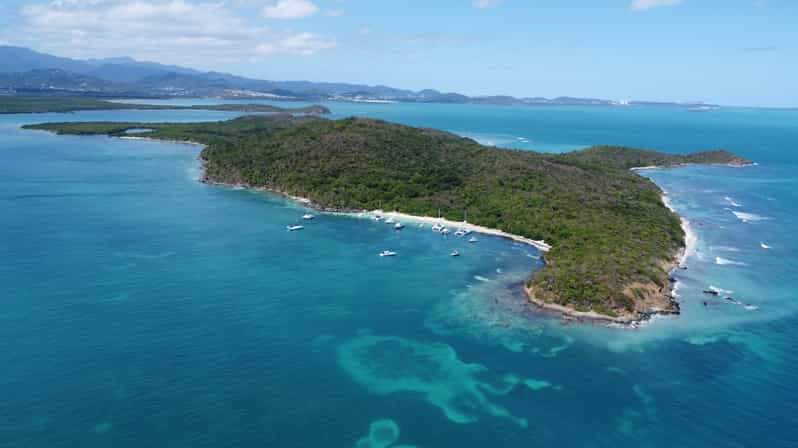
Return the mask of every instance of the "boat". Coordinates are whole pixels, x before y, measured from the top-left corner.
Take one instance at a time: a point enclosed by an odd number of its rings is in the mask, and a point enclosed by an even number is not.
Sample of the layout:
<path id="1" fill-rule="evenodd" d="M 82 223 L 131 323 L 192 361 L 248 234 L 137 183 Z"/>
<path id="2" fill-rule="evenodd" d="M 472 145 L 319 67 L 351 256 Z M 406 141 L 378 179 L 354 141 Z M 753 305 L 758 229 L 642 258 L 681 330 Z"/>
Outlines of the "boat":
<path id="1" fill-rule="evenodd" d="M 440 233 L 444 235 L 448 235 L 450 233 L 449 229 L 448 229 L 444 227 L 444 228 L 441 229 Z"/>
<path id="2" fill-rule="evenodd" d="M 307 220 L 311 220 L 315 218 L 315 216 L 309 213 L 308 214 L 304 214 L 302 217 L 302 219 Z"/>
<path id="3" fill-rule="evenodd" d="M 435 223 L 431 228 L 433 232 L 439 232 L 443 230 L 444 228 L 443 224 L 440 222 L 441 218 L 441 212 L 439 208 L 438 212 L 438 216 L 439 222 Z"/>
<path id="4" fill-rule="evenodd" d="M 467 241 L 470 243 L 474 243 L 478 242 L 478 239 L 476 237 L 472 237 Z"/>
<path id="5" fill-rule="evenodd" d="M 305 227 L 304 226 L 298 225 L 293 225 L 291 226 L 286 226 L 286 229 L 289 231 L 296 231 L 301 230 Z"/>
<path id="6" fill-rule="evenodd" d="M 456 232 L 453 234 L 458 237 L 462 237 L 467 235 L 471 233 L 471 231 L 467 229 L 463 228 L 458 228 Z"/>
<path id="7" fill-rule="evenodd" d="M 387 224 L 393 224 L 395 222 L 393 218 L 389 217 L 383 221 Z"/>
<path id="8" fill-rule="evenodd" d="M 394 229 L 398 230 L 402 230 L 400 229 L 404 228 L 404 225 L 399 222 L 396 222 L 394 226 Z"/>
<path id="9" fill-rule="evenodd" d="M 460 253 L 456 250 L 455 250 L 449 254 L 453 257 L 459 257 L 460 255 Z"/>
<path id="10" fill-rule="evenodd" d="M 418 226 L 419 228 L 423 228 L 424 227 L 424 223 L 420 223 Z"/>
<path id="11" fill-rule="evenodd" d="M 379 253 L 380 258 L 381 257 L 391 257 L 396 255 L 396 252 L 391 251 L 387 250 L 385 250 Z"/>
<path id="12" fill-rule="evenodd" d="M 379 215 L 375 215 L 372 219 L 377 222 L 381 221 L 382 219 L 383 218 Z"/>

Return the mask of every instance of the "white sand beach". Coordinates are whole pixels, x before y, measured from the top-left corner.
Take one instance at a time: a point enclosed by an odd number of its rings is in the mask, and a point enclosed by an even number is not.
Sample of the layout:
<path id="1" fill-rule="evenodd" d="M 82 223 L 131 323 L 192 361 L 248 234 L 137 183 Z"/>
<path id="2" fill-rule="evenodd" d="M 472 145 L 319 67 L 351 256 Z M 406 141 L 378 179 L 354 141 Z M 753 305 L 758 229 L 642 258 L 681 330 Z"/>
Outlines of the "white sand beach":
<path id="1" fill-rule="evenodd" d="M 453 221 L 435 217 L 410 215 L 405 213 L 397 212 L 385 212 L 381 210 L 372 210 L 374 211 L 360 213 L 359 215 L 370 216 L 374 216 L 379 215 L 385 217 L 390 217 L 397 221 L 404 222 L 424 223 L 426 225 L 432 225 L 438 223 L 452 229 L 464 228 L 472 232 L 481 234 L 497 236 L 533 246 L 542 251 L 547 251 L 551 249 L 551 246 L 543 241 L 534 240 L 518 235 L 513 234 L 496 229 L 472 224 L 460 221 Z"/>

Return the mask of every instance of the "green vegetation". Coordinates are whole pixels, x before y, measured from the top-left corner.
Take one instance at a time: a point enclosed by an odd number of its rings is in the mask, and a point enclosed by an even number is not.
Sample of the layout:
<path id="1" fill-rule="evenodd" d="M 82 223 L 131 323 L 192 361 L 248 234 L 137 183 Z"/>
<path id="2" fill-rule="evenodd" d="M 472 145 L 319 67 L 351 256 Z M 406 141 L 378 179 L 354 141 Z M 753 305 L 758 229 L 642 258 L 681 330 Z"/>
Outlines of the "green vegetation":
<path id="1" fill-rule="evenodd" d="M 745 163 L 742 159 L 721 150 L 687 155 L 673 155 L 615 147 L 600 147 L 559 155 L 485 147 L 472 140 L 436 130 L 413 128 L 370 119 L 327 120 L 311 117 L 271 117 L 244 117 L 226 122 L 181 124 L 103 123 L 58 123 L 27 126 L 67 134 L 96 134 L 123 135 L 127 129 L 146 127 L 155 130 L 147 137 L 191 141 L 208 145 L 202 152 L 208 181 L 259 186 L 311 199 L 317 207 L 347 210 L 384 208 L 414 214 L 435 216 L 440 208 L 447 219 L 460 220 L 466 208 L 470 222 L 535 239 L 543 239 L 554 246 L 545 256 L 546 266 L 535 273 L 527 285 L 538 301 L 560 304 L 579 311 L 593 311 L 608 316 L 638 317 L 649 308 L 651 295 L 666 296 L 670 290 L 666 271 L 685 238 L 678 219 L 661 201 L 661 191 L 653 182 L 630 171 L 628 167 L 689 163 Z"/>
<path id="2" fill-rule="evenodd" d="M 326 107 L 318 105 L 296 108 L 284 108 L 263 104 L 255 104 L 233 103 L 210 105 L 192 105 L 188 106 L 166 105 L 138 104 L 115 102 L 86 97 L 60 96 L 9 96 L 0 95 L 0 114 L 62 112 L 69 112 L 85 110 L 208 110 L 254 113 L 286 113 L 309 114 L 327 114 L 331 112 Z"/>

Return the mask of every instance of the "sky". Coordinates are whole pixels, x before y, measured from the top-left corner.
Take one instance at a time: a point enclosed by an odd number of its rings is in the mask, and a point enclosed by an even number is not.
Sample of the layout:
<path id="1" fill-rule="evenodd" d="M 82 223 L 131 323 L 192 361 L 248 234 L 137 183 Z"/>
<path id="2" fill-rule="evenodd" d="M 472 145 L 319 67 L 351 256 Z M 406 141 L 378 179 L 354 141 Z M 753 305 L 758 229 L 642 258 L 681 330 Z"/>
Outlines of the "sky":
<path id="1" fill-rule="evenodd" d="M 428 88 L 474 95 L 566 96 L 663 101 L 702 101 L 730 105 L 798 107 L 798 0 L 267 0 L 0 0 L 0 44 L 23 46 L 61 56 L 80 58 L 127 57 L 231 73 L 262 79 L 328 81 L 386 85 L 417 90 Z"/>

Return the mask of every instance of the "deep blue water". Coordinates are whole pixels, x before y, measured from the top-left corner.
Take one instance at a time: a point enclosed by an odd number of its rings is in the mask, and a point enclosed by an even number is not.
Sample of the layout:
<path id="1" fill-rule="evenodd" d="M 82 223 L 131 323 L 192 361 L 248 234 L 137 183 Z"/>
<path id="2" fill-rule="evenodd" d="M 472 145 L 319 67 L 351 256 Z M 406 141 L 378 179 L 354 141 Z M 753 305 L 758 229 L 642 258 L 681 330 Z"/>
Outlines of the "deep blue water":
<path id="1" fill-rule="evenodd" d="M 486 236 L 473 245 L 410 225 L 400 233 L 360 217 L 320 216 L 299 233 L 283 230 L 305 212 L 299 205 L 269 195 L 199 184 L 198 146 L 91 137 L 73 137 L 19 130 L 22 123 L 72 120 L 217 121 L 237 114 L 200 111 L 126 111 L 0 116 L 0 447 L 102 447 L 399 446 L 790 447 L 798 445 L 798 377 L 795 329 L 798 325 L 796 217 L 798 213 L 798 112 L 748 109 L 693 113 L 671 108 L 536 108 L 406 104 L 331 104 L 335 116 L 363 115 L 449 130 L 492 144 L 558 152 L 596 143 L 624 144 L 677 152 L 721 146 L 758 161 L 756 168 L 696 167 L 643 172 L 657 182 L 699 237 L 698 249 L 688 260 L 689 270 L 676 272 L 683 315 L 657 319 L 637 330 L 564 324 L 525 306 L 519 284 L 541 263 L 534 249 Z M 739 304 L 701 294 L 709 285 L 730 291 Z M 387 247 L 400 253 L 395 259 L 376 256 Z M 454 247 L 464 254 L 456 260 L 447 255 Z"/>

